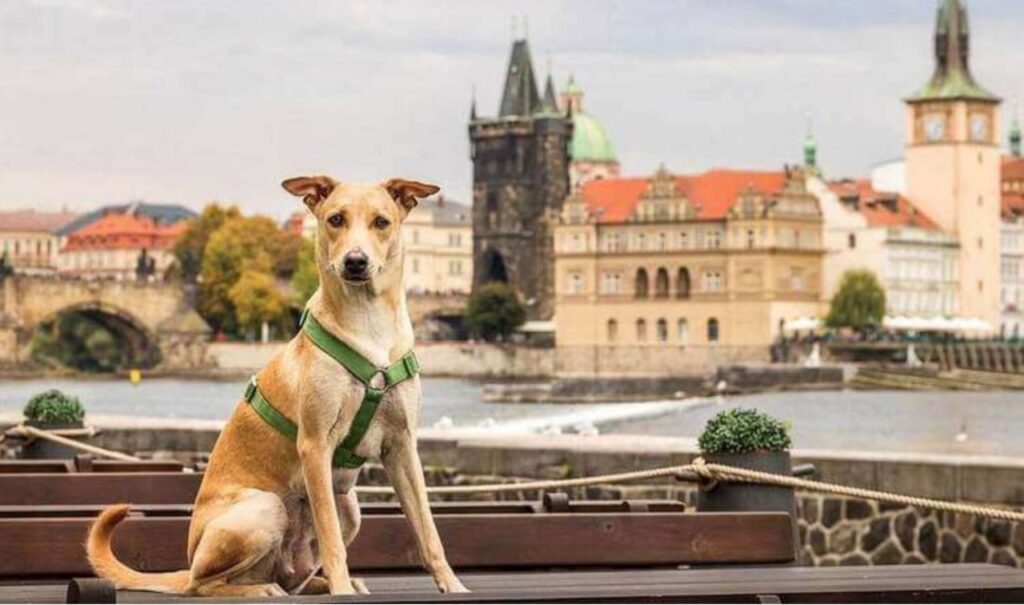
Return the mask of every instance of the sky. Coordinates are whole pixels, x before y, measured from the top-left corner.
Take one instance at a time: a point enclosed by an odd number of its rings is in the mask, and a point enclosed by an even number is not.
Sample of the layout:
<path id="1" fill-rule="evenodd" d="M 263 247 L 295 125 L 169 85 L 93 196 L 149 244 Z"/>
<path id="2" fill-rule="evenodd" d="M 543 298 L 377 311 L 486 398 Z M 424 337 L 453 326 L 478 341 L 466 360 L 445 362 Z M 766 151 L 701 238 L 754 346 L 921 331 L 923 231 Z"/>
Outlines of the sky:
<path id="1" fill-rule="evenodd" d="M 179 203 L 198 209 L 209 201 L 237 203 L 246 210 L 282 217 L 301 206 L 278 186 L 285 177 L 323 172 L 345 181 L 372 182 L 396 176 L 434 182 L 452 199 L 468 201 L 472 182 L 466 123 L 474 90 L 480 115 L 496 114 L 516 18 L 518 35 L 527 35 L 540 78 L 551 69 L 559 87 L 572 73 L 585 92 L 584 108 L 606 125 L 626 175 L 650 175 L 661 163 L 680 174 L 719 167 L 774 169 L 799 160 L 802 139 L 810 121 L 819 146 L 819 161 L 828 176 L 865 176 L 873 164 L 900 156 L 904 133 L 903 98 L 925 83 L 931 73 L 935 0 L 677 0 L 484 2 L 477 0 L 390 1 L 284 0 L 2 0 L 0 8 L 0 208 L 81 209 L 130 200 Z M 1024 0 L 967 0 L 972 31 L 972 68 L 978 82 L 1003 98 L 1004 131 L 1017 99 L 1024 99 Z"/>

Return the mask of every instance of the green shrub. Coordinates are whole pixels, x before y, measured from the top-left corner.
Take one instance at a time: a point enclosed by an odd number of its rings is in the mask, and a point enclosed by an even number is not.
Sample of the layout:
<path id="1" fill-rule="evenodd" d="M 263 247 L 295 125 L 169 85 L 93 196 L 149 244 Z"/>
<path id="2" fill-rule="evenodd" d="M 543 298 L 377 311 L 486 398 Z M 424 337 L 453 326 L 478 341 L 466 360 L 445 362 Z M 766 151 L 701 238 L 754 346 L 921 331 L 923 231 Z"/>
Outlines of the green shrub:
<path id="1" fill-rule="evenodd" d="M 791 445 L 788 424 L 752 409 L 731 409 L 718 414 L 708 422 L 698 441 L 701 451 L 706 454 L 717 453 L 743 453 L 759 451 L 787 451 Z"/>
<path id="2" fill-rule="evenodd" d="M 524 323 L 526 316 L 526 311 L 514 290 L 508 284 L 493 282 L 481 286 L 471 294 L 467 302 L 465 317 L 465 322 L 471 334 L 487 341 L 500 341 L 507 340 L 514 330 Z"/>
<path id="3" fill-rule="evenodd" d="M 24 415 L 27 420 L 50 423 L 73 423 L 82 421 L 85 415 L 85 411 L 78 398 L 66 394 L 56 389 L 52 389 L 33 396 L 29 401 L 24 410 Z"/>

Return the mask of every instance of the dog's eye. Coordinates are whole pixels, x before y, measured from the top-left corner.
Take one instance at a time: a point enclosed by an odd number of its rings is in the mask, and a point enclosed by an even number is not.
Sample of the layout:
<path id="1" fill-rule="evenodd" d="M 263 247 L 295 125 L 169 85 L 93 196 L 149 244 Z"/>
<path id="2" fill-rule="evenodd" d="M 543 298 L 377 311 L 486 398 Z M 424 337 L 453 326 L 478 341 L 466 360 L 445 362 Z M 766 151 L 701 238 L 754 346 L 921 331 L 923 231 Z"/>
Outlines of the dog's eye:
<path id="1" fill-rule="evenodd" d="M 387 228 L 391 224 L 389 220 L 383 216 L 379 216 L 374 219 L 373 226 L 377 229 L 382 230 Z"/>
<path id="2" fill-rule="evenodd" d="M 342 214 L 338 213 L 339 214 L 334 214 L 328 217 L 327 221 L 329 225 L 333 227 L 338 228 L 344 225 L 345 219 Z"/>

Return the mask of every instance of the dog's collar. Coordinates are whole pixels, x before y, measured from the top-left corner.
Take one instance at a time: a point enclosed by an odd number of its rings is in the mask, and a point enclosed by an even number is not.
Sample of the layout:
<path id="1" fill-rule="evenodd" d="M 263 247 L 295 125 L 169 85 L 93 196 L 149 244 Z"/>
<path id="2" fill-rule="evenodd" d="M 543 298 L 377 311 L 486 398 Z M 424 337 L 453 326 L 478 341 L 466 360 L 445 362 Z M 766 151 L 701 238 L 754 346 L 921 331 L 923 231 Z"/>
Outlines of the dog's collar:
<path id="1" fill-rule="evenodd" d="M 385 392 L 394 386 L 417 375 L 421 368 L 412 350 L 387 368 L 379 368 L 324 328 L 306 308 L 300 319 L 301 329 L 307 338 L 346 369 L 365 386 L 365 393 L 348 433 L 335 450 L 332 460 L 334 467 L 358 468 L 364 464 L 366 459 L 355 454 L 355 450 L 367 431 Z M 298 427 L 269 403 L 260 391 L 254 374 L 246 388 L 244 398 L 264 421 L 292 441 L 297 441 Z"/>

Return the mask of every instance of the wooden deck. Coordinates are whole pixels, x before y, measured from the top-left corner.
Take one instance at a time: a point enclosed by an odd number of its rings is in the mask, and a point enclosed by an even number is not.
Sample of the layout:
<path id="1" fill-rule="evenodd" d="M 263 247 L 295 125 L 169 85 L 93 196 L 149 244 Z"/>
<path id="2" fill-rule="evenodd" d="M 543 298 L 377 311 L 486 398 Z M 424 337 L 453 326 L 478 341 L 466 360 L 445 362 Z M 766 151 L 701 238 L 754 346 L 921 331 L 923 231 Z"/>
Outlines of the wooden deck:
<path id="1" fill-rule="evenodd" d="M 984 564 L 823 568 L 766 566 L 716 569 L 649 569 L 602 571 L 471 573 L 460 574 L 472 593 L 467 595 L 439 595 L 425 573 L 363 576 L 373 595 L 353 597 L 303 596 L 288 599 L 296 603 L 339 603 L 360 602 L 383 603 L 442 602 L 513 603 L 550 602 L 711 602 L 768 603 L 857 602 L 869 603 L 1012 602 L 1024 601 L 1024 570 Z M 0 585 L 0 603 L 64 603 L 67 590 L 64 582 Z M 156 603 L 214 602 L 210 599 L 175 597 L 150 593 L 125 591 L 117 593 L 117 602 Z M 221 599 L 217 602 L 270 602 L 252 599 Z"/>

